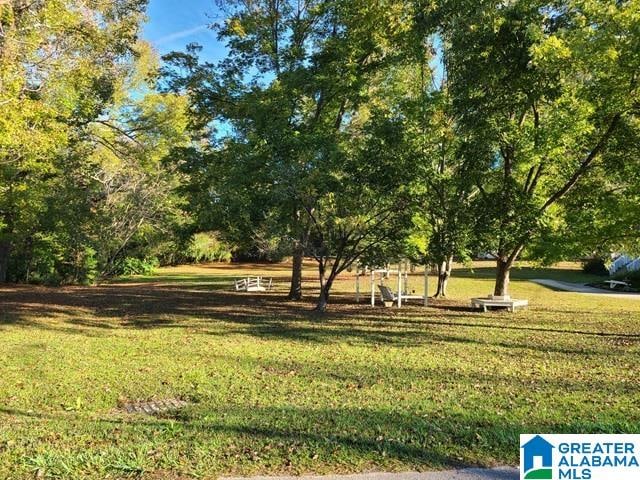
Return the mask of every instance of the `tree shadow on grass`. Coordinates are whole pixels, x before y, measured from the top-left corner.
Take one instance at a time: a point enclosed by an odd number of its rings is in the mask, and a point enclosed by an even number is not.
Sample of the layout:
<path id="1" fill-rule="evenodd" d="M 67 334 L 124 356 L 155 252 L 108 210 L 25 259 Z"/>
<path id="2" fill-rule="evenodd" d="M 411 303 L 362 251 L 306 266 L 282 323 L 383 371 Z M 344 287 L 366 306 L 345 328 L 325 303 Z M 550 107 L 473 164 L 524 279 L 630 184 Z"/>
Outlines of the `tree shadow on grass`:
<path id="1" fill-rule="evenodd" d="M 450 467 L 492 466 L 496 464 L 516 464 L 519 450 L 519 434 L 523 432 L 586 433 L 619 433 L 629 428 L 609 418 L 593 419 L 539 419 L 531 415 L 525 421 L 474 411 L 464 413 L 434 410 L 413 413 L 401 411 L 346 407 L 313 408 L 290 405 L 278 407 L 243 406 L 235 405 L 216 407 L 204 404 L 198 404 L 188 409 L 155 417 L 143 415 L 93 416 L 92 420 L 104 429 L 131 433 L 131 440 L 136 441 L 136 435 L 172 445 L 172 449 L 192 451 L 193 445 L 217 445 L 206 453 L 215 457 L 219 473 L 229 474 L 250 471 L 263 473 L 310 472 L 317 468 L 356 468 L 360 466 L 384 468 L 389 465 L 420 469 Z M 0 413 L 16 416 L 24 415 L 30 421 L 45 422 L 55 420 L 55 415 L 42 416 L 10 409 L 0 409 Z M 85 418 L 61 415 L 69 429 L 78 434 L 88 427 Z"/>
<path id="2" fill-rule="evenodd" d="M 444 304 L 441 300 L 437 303 L 432 299 L 428 307 L 446 312 L 457 312 L 474 313 L 478 313 L 479 311 L 478 309 L 470 306 L 461 305 L 457 303 L 448 301 Z"/>
<path id="3" fill-rule="evenodd" d="M 462 456 L 465 449 L 473 448 L 474 435 L 470 433 L 472 426 L 455 425 L 448 420 L 434 425 L 421 416 L 366 409 L 313 409 L 289 406 L 283 407 L 239 407 L 209 408 L 199 405 L 193 408 L 155 417 L 144 415 L 128 415 L 93 417 L 94 422 L 121 432 L 131 430 L 146 438 L 162 439 L 176 448 L 184 448 L 181 440 L 204 445 L 215 443 L 219 448 L 208 453 L 219 458 L 220 471 L 228 474 L 238 472 L 238 465 L 248 462 L 263 473 L 305 471 L 313 469 L 314 460 L 327 465 L 353 464 L 384 465 L 394 462 L 416 467 L 460 467 L 473 465 Z M 86 419 L 69 415 L 43 414 L 0 408 L 0 414 L 23 417 L 29 421 L 44 422 L 64 420 L 78 434 L 85 426 Z M 456 451 L 450 453 L 451 441 L 456 443 Z M 517 438 L 517 432 L 508 432 L 510 438 Z M 511 448 L 517 450 L 517 440 Z"/>
<path id="4" fill-rule="evenodd" d="M 12 286 L 0 288 L 0 326 L 38 328 L 69 334 L 93 336 L 111 335 L 115 329 L 188 329 L 194 333 L 217 335 L 242 334 L 277 340 L 322 343 L 341 342 L 409 347 L 446 342 L 496 346 L 513 349 L 539 349 L 538 345 L 525 337 L 510 338 L 507 332 L 540 333 L 564 336 L 621 340 L 626 344 L 640 341 L 640 335 L 620 332 L 591 330 L 584 328 L 555 328 L 553 324 L 529 325 L 510 317 L 510 323 L 496 323 L 505 315 L 472 313 L 453 302 L 435 303 L 428 309 L 410 305 L 405 310 L 373 308 L 365 304 L 354 304 L 351 295 L 336 295 L 330 312 L 323 315 L 312 312 L 308 302 L 287 302 L 280 293 L 251 294 L 234 292 L 196 289 L 181 285 L 150 284 L 146 285 L 126 284 L 95 287 L 67 287 L 58 289 L 27 286 Z M 542 345 L 543 350 L 559 353 L 600 355 L 610 344 L 594 350 L 593 345 L 579 346 L 558 342 L 553 345 Z M 482 331 L 493 332 L 485 336 Z"/>
<path id="5" fill-rule="evenodd" d="M 228 474 L 235 470 L 234 465 L 241 456 L 260 464 L 266 456 L 280 458 L 281 464 L 275 467 L 275 471 L 295 469 L 300 462 L 303 469 L 308 469 L 314 456 L 329 464 L 347 458 L 349 463 L 384 464 L 394 461 L 417 467 L 463 467 L 483 465 L 465 460 L 464 454 L 471 450 L 481 448 L 484 452 L 475 452 L 481 457 L 500 458 L 503 447 L 517 452 L 518 431 L 511 426 L 496 425 L 492 427 L 500 433 L 494 436 L 489 423 L 461 418 L 429 418 L 425 416 L 396 412 L 349 408 L 315 409 L 290 406 L 249 408 L 238 406 L 212 409 L 200 405 L 183 411 L 166 412 L 158 417 L 143 415 L 124 415 L 93 418 L 96 422 L 116 428 L 121 432 L 129 428 L 151 438 L 161 438 L 164 434 L 167 442 L 173 443 L 183 437 L 206 445 L 215 437 L 222 444 L 221 451 L 211 453 L 226 459 L 221 466 Z M 55 421 L 64 419 L 76 428 L 82 428 L 84 418 L 66 414 L 44 414 L 0 408 L 0 414 L 25 417 L 33 421 Z M 477 435 L 481 432 L 485 438 L 502 437 L 505 441 L 503 445 L 497 444 L 479 447 Z M 178 438 L 166 438 L 166 432 L 169 425 L 173 436 Z"/>

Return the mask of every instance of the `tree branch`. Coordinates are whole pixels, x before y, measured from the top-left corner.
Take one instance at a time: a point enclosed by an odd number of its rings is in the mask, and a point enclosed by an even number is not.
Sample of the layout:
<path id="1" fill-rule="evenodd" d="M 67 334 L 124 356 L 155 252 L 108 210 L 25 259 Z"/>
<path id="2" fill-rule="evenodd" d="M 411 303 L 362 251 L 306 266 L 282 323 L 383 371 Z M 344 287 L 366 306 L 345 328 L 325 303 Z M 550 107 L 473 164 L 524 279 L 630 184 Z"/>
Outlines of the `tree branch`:
<path id="1" fill-rule="evenodd" d="M 540 209 L 540 213 L 545 212 L 549 207 L 560 199 L 571 189 L 572 189 L 589 168 L 597 157 L 605 147 L 620 121 L 622 115 L 619 113 L 614 116 L 606 130 L 596 145 L 580 164 L 580 165 L 573 174 L 561 188 L 551 195 Z"/>

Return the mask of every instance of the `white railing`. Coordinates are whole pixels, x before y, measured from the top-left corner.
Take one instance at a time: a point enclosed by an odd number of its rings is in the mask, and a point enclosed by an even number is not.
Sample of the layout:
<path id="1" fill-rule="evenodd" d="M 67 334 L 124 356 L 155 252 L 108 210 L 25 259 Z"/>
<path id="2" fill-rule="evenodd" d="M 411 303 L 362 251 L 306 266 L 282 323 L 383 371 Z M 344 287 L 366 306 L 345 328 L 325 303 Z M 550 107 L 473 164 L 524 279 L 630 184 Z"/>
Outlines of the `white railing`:
<path id="1" fill-rule="evenodd" d="M 248 277 L 240 279 L 236 279 L 234 282 L 235 290 L 238 291 L 245 291 L 249 292 L 264 291 L 271 290 L 272 286 L 272 278 L 268 278 L 268 282 L 265 287 L 265 281 L 262 277 L 259 276 L 255 277 Z"/>

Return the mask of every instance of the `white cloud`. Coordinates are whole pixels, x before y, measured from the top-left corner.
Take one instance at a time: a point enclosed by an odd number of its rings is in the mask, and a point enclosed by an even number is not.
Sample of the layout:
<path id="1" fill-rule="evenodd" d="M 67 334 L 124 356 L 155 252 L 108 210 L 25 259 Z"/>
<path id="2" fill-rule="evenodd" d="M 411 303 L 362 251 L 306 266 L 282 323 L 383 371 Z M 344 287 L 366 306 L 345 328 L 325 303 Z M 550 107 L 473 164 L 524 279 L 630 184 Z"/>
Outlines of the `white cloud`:
<path id="1" fill-rule="evenodd" d="M 154 45 L 158 46 L 169 43 L 173 41 L 181 39 L 206 30 L 208 29 L 208 24 L 204 24 L 198 26 L 187 29 L 180 31 L 174 32 L 170 34 L 164 36 L 152 42 Z"/>

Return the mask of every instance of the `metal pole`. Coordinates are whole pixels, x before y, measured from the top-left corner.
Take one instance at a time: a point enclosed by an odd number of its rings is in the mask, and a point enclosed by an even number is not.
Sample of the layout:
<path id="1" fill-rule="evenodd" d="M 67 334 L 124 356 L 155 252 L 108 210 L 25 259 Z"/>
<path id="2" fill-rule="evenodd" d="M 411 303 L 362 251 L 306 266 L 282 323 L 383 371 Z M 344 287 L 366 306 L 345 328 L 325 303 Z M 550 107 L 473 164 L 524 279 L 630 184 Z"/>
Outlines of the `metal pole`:
<path id="1" fill-rule="evenodd" d="M 425 264 L 424 275 L 424 306 L 428 306 L 428 266 L 429 265 Z"/>
<path id="2" fill-rule="evenodd" d="M 398 263 L 398 280 L 397 307 L 401 309 L 402 303 L 402 273 L 401 268 L 402 262 Z"/>
<path id="3" fill-rule="evenodd" d="M 359 279 L 360 275 L 359 269 L 357 263 L 356 264 L 356 302 L 359 303 L 360 301 L 360 283 Z"/>
<path id="4" fill-rule="evenodd" d="M 408 279 L 409 263 L 410 262 L 406 261 L 403 263 L 404 271 L 404 291 L 407 295 L 408 294 L 410 293 L 409 288 Z"/>
<path id="5" fill-rule="evenodd" d="M 374 270 L 371 270 L 371 306 L 374 307 L 375 307 L 375 275 Z"/>

